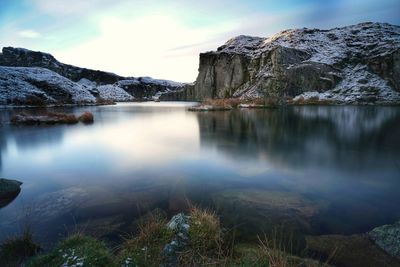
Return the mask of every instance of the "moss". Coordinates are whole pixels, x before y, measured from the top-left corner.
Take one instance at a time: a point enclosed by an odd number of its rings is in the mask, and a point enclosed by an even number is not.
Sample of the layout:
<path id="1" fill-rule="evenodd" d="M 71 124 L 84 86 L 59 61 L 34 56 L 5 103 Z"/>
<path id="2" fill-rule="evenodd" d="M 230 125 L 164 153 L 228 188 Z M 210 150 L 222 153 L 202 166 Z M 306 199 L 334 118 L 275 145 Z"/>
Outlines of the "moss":
<path id="1" fill-rule="evenodd" d="M 0 247 L 0 262 L 2 267 L 10 267 L 19 266 L 23 263 L 29 258 L 33 256 L 40 251 L 40 247 L 33 240 L 32 234 L 28 230 L 23 233 L 22 237 L 7 239 Z"/>
<path id="2" fill-rule="evenodd" d="M 80 266 L 81 262 L 85 267 L 110 267 L 114 266 L 111 255 L 110 255 L 109 251 L 103 243 L 91 237 L 80 235 L 74 235 L 59 243 L 50 253 L 33 258 L 27 265 L 27 267 L 38 267 L 69 266 Z"/>
<path id="3" fill-rule="evenodd" d="M 137 235 L 132 238 L 128 239 L 122 244 L 122 248 L 117 257 L 117 262 L 118 266 L 124 266 L 128 267 L 133 266 L 159 266 L 162 262 L 162 251 L 165 245 L 172 240 L 174 233 L 172 230 L 168 229 L 166 225 L 167 223 L 166 218 L 159 214 L 152 214 L 139 225 L 139 231 Z"/>

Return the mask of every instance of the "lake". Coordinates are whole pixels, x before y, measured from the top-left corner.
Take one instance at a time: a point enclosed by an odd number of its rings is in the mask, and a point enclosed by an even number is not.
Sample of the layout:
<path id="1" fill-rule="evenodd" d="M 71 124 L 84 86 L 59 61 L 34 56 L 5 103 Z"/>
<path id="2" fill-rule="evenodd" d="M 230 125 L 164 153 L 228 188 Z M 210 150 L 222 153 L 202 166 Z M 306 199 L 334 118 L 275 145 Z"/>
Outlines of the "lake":
<path id="1" fill-rule="evenodd" d="M 0 143 L 1 147 L 0 177 L 23 181 L 22 191 L 14 201 L 0 210 L 0 240 L 19 233 L 28 224 L 38 240 L 44 244 L 50 244 L 74 230 L 81 230 L 116 243 L 119 236 L 134 231 L 139 218 L 150 211 L 158 210 L 169 216 L 185 210 L 192 204 L 215 209 L 225 227 L 238 229 L 238 239 L 251 240 L 258 234 L 282 225 L 302 234 L 347 234 L 364 232 L 383 224 L 392 223 L 400 219 L 400 107 L 346 106 L 295 106 L 276 109 L 247 109 L 212 112 L 190 112 L 185 109 L 193 103 L 178 102 L 122 103 L 110 106 L 74 107 L 54 108 L 50 110 L 80 113 L 90 110 L 95 116 L 94 124 L 16 127 L 8 124 L 9 118 L 13 113 L 23 111 L 37 114 L 41 109 L 1 109 Z"/>

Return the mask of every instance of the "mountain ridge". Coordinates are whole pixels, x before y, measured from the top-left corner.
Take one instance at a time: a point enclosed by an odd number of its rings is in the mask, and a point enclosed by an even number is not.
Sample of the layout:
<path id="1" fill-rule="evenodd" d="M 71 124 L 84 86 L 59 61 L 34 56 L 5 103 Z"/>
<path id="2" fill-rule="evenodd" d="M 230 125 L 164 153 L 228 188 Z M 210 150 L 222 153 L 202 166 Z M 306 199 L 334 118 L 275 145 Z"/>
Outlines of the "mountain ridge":
<path id="1" fill-rule="evenodd" d="M 113 73 L 79 67 L 59 62 L 55 57 L 48 53 L 38 51 L 34 51 L 23 48 L 4 47 L 0 56 L 0 104 L 5 105 L 28 105 L 65 104 L 93 104 L 104 101 L 142 101 L 158 99 L 169 99 L 175 95 L 180 96 L 188 84 L 166 80 L 154 79 L 150 77 L 125 77 L 117 75 Z M 87 97 L 74 94 L 79 92 Z M 63 94 L 64 98 L 58 96 Z"/>

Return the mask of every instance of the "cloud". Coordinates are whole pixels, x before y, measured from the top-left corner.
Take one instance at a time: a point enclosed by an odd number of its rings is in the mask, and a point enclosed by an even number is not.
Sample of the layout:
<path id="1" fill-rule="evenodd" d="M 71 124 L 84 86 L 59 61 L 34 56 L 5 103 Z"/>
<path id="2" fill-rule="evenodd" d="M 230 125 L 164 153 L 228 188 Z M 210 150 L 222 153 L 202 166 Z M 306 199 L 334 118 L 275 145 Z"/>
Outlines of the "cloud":
<path id="1" fill-rule="evenodd" d="M 178 18 L 167 15 L 159 14 L 130 19 L 122 19 L 118 17 L 106 17 L 99 22 L 100 32 L 98 36 L 72 47 L 54 52 L 55 56 L 62 61 L 81 66 L 112 71 L 125 76 L 148 76 L 189 82 L 194 81 L 197 74 L 198 63 L 197 59 L 200 52 L 215 48 L 208 40 L 220 35 L 237 27 L 238 26 L 231 23 L 216 24 L 211 27 L 203 27 L 191 28 Z M 177 44 L 188 47 L 187 49 L 175 50 Z M 194 44 L 202 44 L 197 46 L 190 46 Z"/>
<path id="2" fill-rule="evenodd" d="M 26 30 L 19 31 L 18 34 L 20 37 L 32 39 L 38 38 L 42 35 L 38 32 L 30 29 L 26 29 Z"/>
<path id="3" fill-rule="evenodd" d="M 88 0 L 76 1 L 72 2 L 63 0 L 33 0 L 32 2 L 37 9 L 42 12 L 53 15 L 61 15 L 80 14 L 90 12 L 95 12 L 101 7 L 105 8 L 110 6 L 108 5 L 121 1 L 115 0 Z"/>

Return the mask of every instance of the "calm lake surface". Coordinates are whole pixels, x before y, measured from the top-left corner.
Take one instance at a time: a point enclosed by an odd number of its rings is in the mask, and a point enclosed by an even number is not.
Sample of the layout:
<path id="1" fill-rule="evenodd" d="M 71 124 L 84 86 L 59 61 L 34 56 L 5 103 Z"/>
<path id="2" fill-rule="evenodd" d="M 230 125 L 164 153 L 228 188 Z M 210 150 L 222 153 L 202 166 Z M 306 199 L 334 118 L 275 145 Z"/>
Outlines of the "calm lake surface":
<path id="1" fill-rule="evenodd" d="M 214 208 L 225 226 L 238 228 L 238 238 L 250 239 L 276 225 L 284 225 L 305 234 L 346 234 L 364 232 L 376 226 L 400 220 L 400 107 L 291 107 L 273 110 L 241 110 L 197 113 L 185 111 L 189 103 L 167 102 L 149 103 L 127 103 L 109 106 L 58 108 L 52 110 L 80 113 L 87 111 L 94 112 L 95 124 L 17 127 L 8 124 L 9 115 L 21 111 L 39 113 L 36 109 L 1 110 L 0 143 L 1 147 L 0 176 L 23 181 L 22 191 L 14 201 L 0 210 L 0 240 L 19 233 L 28 223 L 41 243 L 50 244 L 67 233 L 80 229 L 105 239 L 116 240 L 119 235 L 133 231 L 140 216 L 157 209 L 170 216 L 188 208 L 189 203 Z"/>

